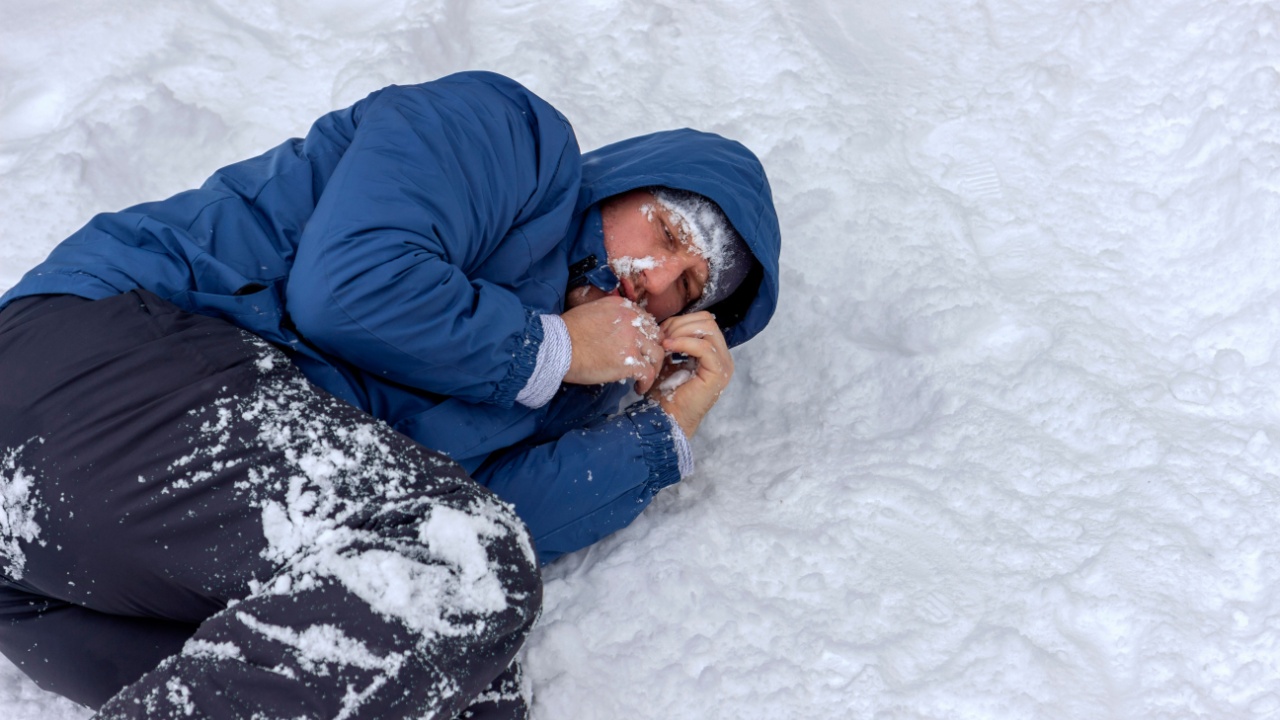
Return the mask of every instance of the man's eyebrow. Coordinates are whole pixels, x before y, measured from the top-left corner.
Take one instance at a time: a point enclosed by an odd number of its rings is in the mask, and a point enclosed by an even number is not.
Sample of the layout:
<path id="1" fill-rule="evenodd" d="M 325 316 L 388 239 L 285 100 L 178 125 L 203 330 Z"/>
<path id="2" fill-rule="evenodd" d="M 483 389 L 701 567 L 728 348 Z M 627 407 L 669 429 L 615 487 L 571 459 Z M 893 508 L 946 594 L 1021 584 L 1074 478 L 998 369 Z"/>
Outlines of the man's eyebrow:
<path id="1" fill-rule="evenodd" d="M 660 222 L 666 234 L 670 236 L 671 240 L 678 245 L 683 242 L 680 232 L 680 225 L 670 220 L 668 216 L 662 216 Z"/>
<path id="2" fill-rule="evenodd" d="M 670 231 L 673 238 L 687 245 L 691 245 L 692 241 L 687 230 L 686 225 L 673 219 L 674 215 L 666 215 L 663 219 Z"/>
<path id="3" fill-rule="evenodd" d="M 663 211 L 655 214 L 659 221 L 672 230 L 678 229 L 678 223 L 675 222 L 670 211 L 663 208 Z"/>

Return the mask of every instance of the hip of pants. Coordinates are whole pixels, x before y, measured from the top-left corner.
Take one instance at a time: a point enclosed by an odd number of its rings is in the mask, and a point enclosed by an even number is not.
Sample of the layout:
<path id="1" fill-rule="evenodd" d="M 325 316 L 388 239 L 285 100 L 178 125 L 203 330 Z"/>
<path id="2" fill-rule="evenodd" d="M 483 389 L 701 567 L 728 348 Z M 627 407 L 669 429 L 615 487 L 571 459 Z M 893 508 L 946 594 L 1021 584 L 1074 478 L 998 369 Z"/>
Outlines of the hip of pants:
<path id="1" fill-rule="evenodd" d="M 452 717 L 506 670 L 539 610 L 541 587 L 528 534 L 515 514 L 452 462 L 310 384 L 279 350 L 222 320 L 187 313 L 143 290 L 97 301 L 55 295 L 18 300 L 0 315 L 0 649 L 42 686 L 102 710 L 102 717 L 253 717 Z"/>

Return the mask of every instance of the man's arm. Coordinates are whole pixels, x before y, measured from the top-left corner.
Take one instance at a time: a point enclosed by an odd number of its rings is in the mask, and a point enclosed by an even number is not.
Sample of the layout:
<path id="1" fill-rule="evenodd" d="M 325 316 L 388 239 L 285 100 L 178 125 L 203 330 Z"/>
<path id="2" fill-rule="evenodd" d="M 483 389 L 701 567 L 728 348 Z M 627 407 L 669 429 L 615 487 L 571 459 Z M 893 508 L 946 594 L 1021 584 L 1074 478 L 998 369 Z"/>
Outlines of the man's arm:
<path id="1" fill-rule="evenodd" d="M 668 319 L 660 328 L 664 336 L 661 347 L 689 358 L 679 365 L 669 364 L 663 375 L 667 379 L 687 365 L 689 377 L 679 386 L 656 384 L 650 392 L 650 398 L 633 405 L 622 414 L 566 432 L 556 440 L 513 449 L 488 462 L 473 476 L 514 506 L 531 531 L 542 564 L 586 546 L 630 524 L 662 488 L 672 484 L 692 471 L 692 458 L 687 438 L 693 434 L 731 379 L 734 364 L 724 337 L 710 312 L 700 312 Z"/>
<path id="2" fill-rule="evenodd" d="M 522 519 L 529 526 L 540 563 L 545 564 L 564 554 L 586 547 L 632 523 L 661 489 L 682 479 L 671 418 L 654 402 L 646 400 L 633 405 L 624 412 L 568 432 L 557 439 L 530 446 L 520 446 L 495 456 L 473 474 L 474 478 L 514 506 Z"/>
<path id="3" fill-rule="evenodd" d="M 423 85 L 383 90 L 363 111 L 351 144 L 337 165 L 301 237 L 287 288 L 287 307 L 299 332 L 322 350 L 394 382 L 471 401 L 511 405 L 533 371 L 543 328 L 539 315 L 505 287 L 470 277 L 472 269 L 510 256 L 511 285 L 528 281 L 529 261 L 553 255 L 570 220 L 580 178 L 579 152 L 569 124 L 551 107 L 511 81 L 481 73 L 456 76 Z M 546 289 L 552 299 L 563 291 Z"/>

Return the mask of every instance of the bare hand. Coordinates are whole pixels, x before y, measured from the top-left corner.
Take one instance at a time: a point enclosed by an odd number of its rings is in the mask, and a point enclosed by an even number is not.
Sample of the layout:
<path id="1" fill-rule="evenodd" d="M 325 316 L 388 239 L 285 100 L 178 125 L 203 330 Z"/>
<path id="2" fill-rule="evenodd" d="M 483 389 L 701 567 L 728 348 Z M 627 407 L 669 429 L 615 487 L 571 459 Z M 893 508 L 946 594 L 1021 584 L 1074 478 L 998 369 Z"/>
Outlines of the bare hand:
<path id="1" fill-rule="evenodd" d="M 574 307 L 562 315 L 572 342 L 572 356 L 565 382 L 577 384 L 597 384 L 635 378 L 637 393 L 647 393 L 655 381 L 665 355 L 661 343 L 662 334 L 653 317 L 644 310 L 622 297 L 610 295 Z"/>
<path id="2" fill-rule="evenodd" d="M 725 338 L 710 313 L 706 311 L 671 317 L 660 326 L 666 338 L 661 345 L 667 353 L 682 353 L 691 359 L 679 365 L 668 361 L 661 376 L 665 378 L 682 370 L 682 365 L 690 366 L 693 374 L 683 383 L 673 389 L 654 388 L 648 395 L 660 404 L 680 425 L 687 438 L 693 436 L 704 416 L 716 402 L 732 377 L 734 366 Z"/>

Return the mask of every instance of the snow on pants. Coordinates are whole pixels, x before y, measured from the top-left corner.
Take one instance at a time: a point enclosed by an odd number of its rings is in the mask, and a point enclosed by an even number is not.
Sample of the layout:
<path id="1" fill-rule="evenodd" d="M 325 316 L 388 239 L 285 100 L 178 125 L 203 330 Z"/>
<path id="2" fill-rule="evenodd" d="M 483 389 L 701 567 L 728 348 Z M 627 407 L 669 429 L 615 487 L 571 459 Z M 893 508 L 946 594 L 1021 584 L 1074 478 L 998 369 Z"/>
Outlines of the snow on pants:
<path id="1" fill-rule="evenodd" d="M 0 313 L 0 651 L 42 687 L 99 710 L 99 718 L 494 718 L 526 715 L 514 658 L 541 605 L 541 583 L 527 531 L 515 513 L 451 462 L 310 384 L 279 350 L 224 321 L 185 312 L 145 291 L 92 302 L 66 295 L 20 299 Z"/>

